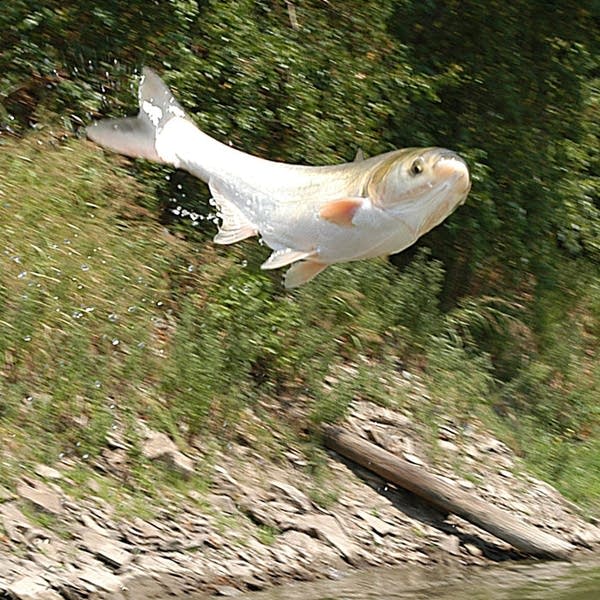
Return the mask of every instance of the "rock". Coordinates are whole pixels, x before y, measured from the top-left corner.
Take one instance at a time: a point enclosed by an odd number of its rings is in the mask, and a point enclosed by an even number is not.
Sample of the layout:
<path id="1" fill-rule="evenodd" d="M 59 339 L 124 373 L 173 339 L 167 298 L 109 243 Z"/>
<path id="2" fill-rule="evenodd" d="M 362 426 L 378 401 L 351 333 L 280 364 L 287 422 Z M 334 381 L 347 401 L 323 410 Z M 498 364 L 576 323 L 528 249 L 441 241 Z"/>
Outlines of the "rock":
<path id="1" fill-rule="evenodd" d="M 160 460 L 187 478 L 192 476 L 195 471 L 193 461 L 179 451 L 173 441 L 163 433 L 159 432 L 149 432 L 149 436 L 142 446 L 142 453 L 144 457 L 150 460 Z"/>
<path id="2" fill-rule="evenodd" d="M 327 543 L 336 549 L 351 565 L 357 565 L 359 561 L 360 555 L 359 547 L 348 537 L 334 517 L 320 514 L 321 515 L 304 515 L 292 522 L 293 528 L 302 531 Z"/>
<path id="3" fill-rule="evenodd" d="M 11 540 L 18 543 L 25 541 L 25 534 L 34 528 L 23 513 L 18 509 L 14 503 L 0 504 L 0 516 L 4 529 Z"/>
<path id="4" fill-rule="evenodd" d="M 503 477 L 509 479 L 513 477 L 512 473 L 509 471 L 505 469 L 501 469 L 497 472 Z"/>
<path id="5" fill-rule="evenodd" d="M 225 597 L 232 597 L 240 595 L 242 592 L 238 589 L 232 586 L 218 586 L 215 591 L 215 595 Z"/>
<path id="6" fill-rule="evenodd" d="M 121 569 L 125 566 L 130 563 L 133 558 L 131 554 L 123 548 L 122 544 L 116 541 L 95 532 L 89 529 L 84 529 L 81 538 L 81 546 L 89 552 L 90 552 L 103 562 L 116 569 Z"/>
<path id="7" fill-rule="evenodd" d="M 447 452 L 457 452 L 458 450 L 458 446 L 454 443 L 450 441 L 444 439 L 440 439 L 437 443 L 440 449 Z"/>
<path id="8" fill-rule="evenodd" d="M 472 556 L 477 557 L 481 557 L 483 554 L 482 550 L 477 546 L 473 544 L 467 542 L 464 546 L 465 550 Z"/>
<path id="9" fill-rule="evenodd" d="M 366 429 L 367 437 L 376 444 L 380 446 L 386 450 L 392 453 L 396 453 L 399 445 L 396 438 L 395 438 L 386 432 L 374 427 L 369 427 L 371 428 Z"/>
<path id="10" fill-rule="evenodd" d="M 2 503 L 13 499 L 14 498 L 14 494 L 9 490 L 1 485 L 0 486 L 0 503 Z"/>
<path id="11" fill-rule="evenodd" d="M 358 511 L 357 515 L 367 523 L 377 534 L 381 536 L 385 536 L 393 532 L 394 528 L 392 525 L 365 511 Z"/>
<path id="12" fill-rule="evenodd" d="M 447 425 L 440 425 L 438 432 L 438 437 L 442 440 L 447 440 L 447 441 L 455 439 L 458 432 L 453 428 Z"/>
<path id="13" fill-rule="evenodd" d="M 58 470 L 46 465 L 42 464 L 35 465 L 34 471 L 37 475 L 45 479 L 58 480 L 62 478 L 62 474 Z"/>
<path id="14" fill-rule="evenodd" d="M 8 593 L 17 600 L 62 600 L 62 596 L 50 587 L 47 581 L 43 578 L 39 576 L 26 576 L 13 583 L 8 589 Z"/>
<path id="15" fill-rule="evenodd" d="M 464 489 L 469 490 L 473 489 L 476 485 L 474 483 L 466 479 L 461 479 L 458 480 L 458 482 L 459 486 Z"/>
<path id="16" fill-rule="evenodd" d="M 276 546 L 272 548 L 272 552 L 277 560 L 283 564 L 287 564 L 294 560 L 298 554 L 305 564 L 310 564 L 321 561 L 330 563 L 336 559 L 343 564 L 335 551 L 328 545 L 300 531 L 294 530 L 289 530 L 278 536 Z"/>
<path id="17" fill-rule="evenodd" d="M 446 552 L 450 554 L 455 556 L 460 554 L 459 540 L 457 536 L 451 535 L 444 535 L 441 539 L 439 543 L 440 548 Z"/>
<path id="18" fill-rule="evenodd" d="M 424 466 L 424 462 L 417 456 L 414 454 L 408 452 L 404 452 L 403 455 L 404 459 L 413 464 L 421 466 Z"/>
<path id="19" fill-rule="evenodd" d="M 232 514 L 236 513 L 237 511 L 236 505 L 229 495 L 222 494 L 211 494 L 205 499 L 210 505 L 221 513 Z"/>
<path id="20" fill-rule="evenodd" d="M 41 482 L 34 482 L 32 486 L 21 480 L 17 485 L 17 492 L 20 497 L 28 501 L 39 510 L 58 516 L 63 514 L 64 510 L 59 495 L 52 490 L 45 484 Z"/>
<path id="21" fill-rule="evenodd" d="M 303 512 L 310 512 L 312 508 L 312 503 L 308 497 L 302 492 L 293 486 L 282 482 L 274 481 L 271 485 L 271 489 L 281 493 L 295 506 Z"/>
<path id="22" fill-rule="evenodd" d="M 121 578 L 115 575 L 103 567 L 87 566 L 76 575 L 79 579 L 97 588 L 110 593 L 116 592 L 122 589 L 123 585 L 122 584 Z"/>

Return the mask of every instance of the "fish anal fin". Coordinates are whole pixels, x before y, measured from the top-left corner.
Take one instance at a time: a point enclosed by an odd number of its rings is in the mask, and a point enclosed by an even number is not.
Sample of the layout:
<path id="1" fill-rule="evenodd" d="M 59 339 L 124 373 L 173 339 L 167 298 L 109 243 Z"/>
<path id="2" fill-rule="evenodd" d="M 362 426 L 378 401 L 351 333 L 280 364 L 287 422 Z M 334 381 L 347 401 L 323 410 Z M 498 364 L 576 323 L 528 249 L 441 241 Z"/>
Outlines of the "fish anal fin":
<path id="1" fill-rule="evenodd" d="M 286 288 L 291 289 L 302 285 L 313 279 L 315 277 L 328 266 L 328 264 L 312 260 L 307 260 L 305 261 L 295 263 L 287 272 L 284 279 L 284 284 Z"/>
<path id="2" fill-rule="evenodd" d="M 353 218 L 356 212 L 361 206 L 363 202 L 364 198 L 343 198 L 328 202 L 319 210 L 319 216 L 323 219 L 340 226 L 345 227 L 353 227 Z"/>
<path id="3" fill-rule="evenodd" d="M 316 256 L 316 251 L 299 251 L 288 248 L 274 251 L 266 261 L 261 265 L 261 269 L 266 270 L 279 268 L 300 260 L 304 260 Z"/>
<path id="4" fill-rule="evenodd" d="M 213 197 L 214 202 L 218 208 L 218 212 L 217 216 L 222 220 L 219 230 L 213 240 L 216 244 L 231 244 L 253 236 L 257 234 L 257 228 L 242 212 L 238 207 L 221 192 L 217 183 L 212 180 L 209 184 Z"/>

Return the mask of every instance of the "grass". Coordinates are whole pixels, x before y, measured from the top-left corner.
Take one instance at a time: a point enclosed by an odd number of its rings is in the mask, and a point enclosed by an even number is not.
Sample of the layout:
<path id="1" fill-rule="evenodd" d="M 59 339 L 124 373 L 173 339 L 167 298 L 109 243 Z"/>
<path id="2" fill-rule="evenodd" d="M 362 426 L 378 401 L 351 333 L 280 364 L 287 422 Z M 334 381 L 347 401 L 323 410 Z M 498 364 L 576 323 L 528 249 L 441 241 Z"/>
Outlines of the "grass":
<path id="1" fill-rule="evenodd" d="M 171 435 L 183 448 L 196 437 L 221 445 L 241 433 L 262 453 L 276 461 L 286 443 L 305 448 L 308 457 L 317 455 L 311 499 L 326 507 L 336 501 L 336 492 L 327 488 L 314 441 L 305 441 L 309 424 L 340 420 L 353 400 L 362 399 L 410 410 L 432 434 L 447 419 L 464 424 L 475 416 L 496 427 L 500 437 L 518 449 L 529 465 L 579 503 L 600 506 L 600 493 L 597 395 L 600 385 L 597 362 L 600 314 L 600 294 L 597 282 L 579 279 L 577 291 L 561 314 L 555 296 L 547 294 L 548 313 L 568 315 L 561 328 L 551 319 L 537 345 L 514 305 L 494 299 L 469 300 L 445 313 L 438 305 L 444 274 L 441 264 L 422 251 L 402 272 L 381 259 L 331 267 L 308 286 L 290 293 L 281 288 L 280 275 L 259 269 L 269 250 L 252 241 L 216 250 L 204 232 L 178 224 L 168 230 L 159 224 L 154 189 L 132 176 L 119 157 L 108 157 L 85 141 L 33 137 L 0 145 L 0 397 L 1 478 L 9 484 L 17 476 L 19 464 L 51 463 L 64 454 L 76 462 L 75 488 L 97 477 L 90 464 L 106 447 L 106 433 L 117 426 L 129 445 L 123 491 L 101 481 L 101 494 L 110 502 L 117 498 L 127 514 L 145 513 L 144 497 L 159 505 L 163 490 L 207 489 L 206 472 L 191 483 L 173 479 L 141 457 L 138 420 Z M 413 399 L 397 381 L 404 366 L 420 373 L 430 398 Z M 524 332 L 522 345 L 516 347 L 514 331 Z"/>

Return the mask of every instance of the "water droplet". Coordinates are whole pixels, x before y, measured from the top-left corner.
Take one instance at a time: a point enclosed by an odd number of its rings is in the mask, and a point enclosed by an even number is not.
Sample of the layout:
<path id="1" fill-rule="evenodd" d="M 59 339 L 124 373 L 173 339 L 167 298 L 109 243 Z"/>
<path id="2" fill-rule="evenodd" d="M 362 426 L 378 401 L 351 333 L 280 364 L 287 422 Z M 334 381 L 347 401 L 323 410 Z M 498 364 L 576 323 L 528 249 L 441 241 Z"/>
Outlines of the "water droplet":
<path id="1" fill-rule="evenodd" d="M 114 323 L 115 321 L 116 323 L 119 319 L 118 315 L 114 313 L 110 313 L 108 316 L 108 320 Z"/>
<path id="2" fill-rule="evenodd" d="M 89 271 L 90 268 L 88 264 L 84 263 L 81 266 L 81 270 L 84 271 Z"/>
<path id="3" fill-rule="evenodd" d="M 130 313 L 134 313 L 137 309 L 137 307 L 132 305 L 133 306 L 129 306 L 127 310 Z"/>
<path id="4" fill-rule="evenodd" d="M 18 279 L 22 279 L 27 276 L 27 271 L 23 271 L 17 275 Z"/>
<path id="5" fill-rule="evenodd" d="M 192 265 L 188 265 L 187 270 L 187 271 L 191 273 L 194 272 L 194 266 Z"/>
<path id="6" fill-rule="evenodd" d="M 242 268 L 246 268 L 248 264 L 248 261 L 246 260 L 242 260 L 241 262 L 241 266 Z"/>
<path id="7" fill-rule="evenodd" d="M 145 348 L 145 343 L 143 342 L 139 342 L 137 345 L 137 347 L 141 349 Z"/>
<path id="8" fill-rule="evenodd" d="M 77 310 L 72 313 L 72 317 L 75 319 L 79 319 L 83 316 L 83 312 L 79 310 Z"/>
<path id="9" fill-rule="evenodd" d="M 88 453 L 84 453 L 82 457 L 84 459 L 82 460 L 87 460 L 89 458 L 89 454 Z"/>
<path id="10" fill-rule="evenodd" d="M 163 306 L 163 302 L 161 301 L 157 301 L 156 304 L 157 307 L 161 307 Z"/>
<path id="11" fill-rule="evenodd" d="M 30 335 L 27 335 L 23 337 L 23 340 L 26 342 L 30 342 L 32 338 Z"/>
<path id="12" fill-rule="evenodd" d="M 113 346 L 118 346 L 120 342 L 120 340 L 116 338 L 113 338 L 111 343 L 112 343 Z"/>
<path id="13" fill-rule="evenodd" d="M 93 384 L 96 389 L 100 389 L 101 385 L 101 382 L 98 380 L 94 381 L 94 384 Z"/>

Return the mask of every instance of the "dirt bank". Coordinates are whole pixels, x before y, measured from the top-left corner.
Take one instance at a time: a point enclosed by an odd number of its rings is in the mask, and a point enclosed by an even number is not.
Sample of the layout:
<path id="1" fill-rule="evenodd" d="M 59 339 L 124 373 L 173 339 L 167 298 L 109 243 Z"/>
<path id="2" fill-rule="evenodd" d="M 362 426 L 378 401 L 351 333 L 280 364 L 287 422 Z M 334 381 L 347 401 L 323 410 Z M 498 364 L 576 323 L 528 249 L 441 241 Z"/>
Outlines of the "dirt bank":
<path id="1" fill-rule="evenodd" d="M 210 488 L 204 492 L 187 490 L 149 516 L 124 515 L 92 481 L 76 498 L 64 490 L 73 488 L 74 462 L 64 459 L 52 466 L 40 465 L 23 473 L 15 490 L 0 487 L 0 598 L 34 599 L 89 598 L 159 598 L 202 591 L 231 596 L 238 590 L 255 590 L 286 581 L 334 577 L 341 571 L 384 565 L 480 565 L 495 561 L 524 558 L 507 545 L 456 517 L 443 515 L 368 472 L 347 463 L 332 453 L 325 455 L 319 478 L 309 469 L 307 455 L 290 441 L 282 454 L 266 461 L 261 455 L 261 442 L 247 434 L 211 457 Z M 457 486 L 510 511 L 519 518 L 575 544 L 582 554 L 600 548 L 600 527 L 580 517 L 578 510 L 552 487 L 528 475 L 512 452 L 475 422 L 464 428 L 449 422 L 438 429 L 437 438 L 431 439 L 412 416 L 365 402 L 355 402 L 345 427 L 416 464 L 421 464 Z M 139 423 L 142 450 L 150 460 L 158 460 L 186 478 L 205 461 L 205 450 L 200 443 L 181 452 L 167 436 L 149 430 Z M 118 481 L 128 449 L 116 430 L 109 449 L 93 466 Z"/>

